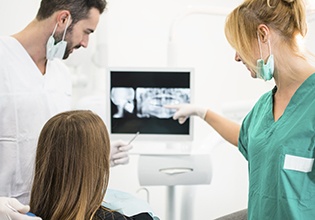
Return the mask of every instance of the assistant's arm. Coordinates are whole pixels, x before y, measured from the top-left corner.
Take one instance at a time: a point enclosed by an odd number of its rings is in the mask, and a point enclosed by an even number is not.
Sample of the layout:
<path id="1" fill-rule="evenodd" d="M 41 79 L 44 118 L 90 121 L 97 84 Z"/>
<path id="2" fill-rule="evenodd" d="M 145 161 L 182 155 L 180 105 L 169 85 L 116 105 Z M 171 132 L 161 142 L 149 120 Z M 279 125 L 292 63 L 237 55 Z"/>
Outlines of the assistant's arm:
<path id="1" fill-rule="evenodd" d="M 218 114 L 214 112 L 207 108 L 205 117 L 203 119 L 211 126 L 226 140 L 232 144 L 237 147 L 238 145 L 238 141 L 240 130 L 240 125 L 237 123 Z"/>
<path id="2" fill-rule="evenodd" d="M 234 146 L 238 146 L 238 139 L 240 131 L 240 125 L 237 123 L 214 112 L 209 109 L 197 106 L 190 104 L 180 104 L 176 105 L 167 105 L 163 107 L 176 109 L 176 111 L 173 117 L 174 120 L 178 120 L 182 125 L 185 122 L 188 117 L 194 116 L 198 116 L 204 120 L 227 141 L 234 145 Z"/>

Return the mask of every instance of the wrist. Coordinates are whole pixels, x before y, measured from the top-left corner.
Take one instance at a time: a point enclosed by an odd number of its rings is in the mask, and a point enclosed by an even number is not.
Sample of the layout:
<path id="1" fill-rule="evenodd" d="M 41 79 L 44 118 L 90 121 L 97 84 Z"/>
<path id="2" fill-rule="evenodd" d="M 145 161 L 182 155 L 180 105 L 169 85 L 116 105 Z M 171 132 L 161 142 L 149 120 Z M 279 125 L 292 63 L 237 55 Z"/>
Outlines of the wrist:
<path id="1" fill-rule="evenodd" d="M 205 120 L 206 116 L 207 110 L 206 108 L 199 108 L 197 112 L 197 114 L 201 119 Z"/>
<path id="2" fill-rule="evenodd" d="M 207 121 L 207 117 L 208 109 L 206 109 L 204 115 L 203 120 L 206 121 Z"/>

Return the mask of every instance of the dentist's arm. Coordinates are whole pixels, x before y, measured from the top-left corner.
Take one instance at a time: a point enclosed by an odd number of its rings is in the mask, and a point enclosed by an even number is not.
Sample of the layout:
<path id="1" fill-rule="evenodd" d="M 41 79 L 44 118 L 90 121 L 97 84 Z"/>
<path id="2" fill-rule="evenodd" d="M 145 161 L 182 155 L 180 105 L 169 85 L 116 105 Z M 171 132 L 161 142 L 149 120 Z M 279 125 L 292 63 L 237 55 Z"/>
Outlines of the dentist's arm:
<path id="1" fill-rule="evenodd" d="M 177 105 L 167 105 L 163 107 L 176 109 L 176 112 L 173 117 L 174 120 L 178 120 L 180 124 L 184 123 L 188 117 L 193 116 L 198 116 L 207 122 L 215 130 L 227 141 L 236 146 L 238 145 L 238 139 L 240 130 L 240 126 L 239 124 L 220 115 L 208 109 L 190 104 L 181 104 Z"/>
<path id="2" fill-rule="evenodd" d="M 24 205 L 20 203 L 17 199 L 14 198 L 0 197 L 0 219 L 3 220 L 41 220 L 41 218 L 37 217 L 31 217 L 26 215 L 26 214 L 30 209 L 31 208 L 27 205 Z"/>
<path id="3" fill-rule="evenodd" d="M 111 146 L 110 159 L 110 163 L 111 167 L 118 165 L 127 164 L 129 163 L 129 154 L 128 152 L 131 148 L 132 150 L 132 145 L 127 142 L 120 140 L 116 141 L 111 141 Z"/>

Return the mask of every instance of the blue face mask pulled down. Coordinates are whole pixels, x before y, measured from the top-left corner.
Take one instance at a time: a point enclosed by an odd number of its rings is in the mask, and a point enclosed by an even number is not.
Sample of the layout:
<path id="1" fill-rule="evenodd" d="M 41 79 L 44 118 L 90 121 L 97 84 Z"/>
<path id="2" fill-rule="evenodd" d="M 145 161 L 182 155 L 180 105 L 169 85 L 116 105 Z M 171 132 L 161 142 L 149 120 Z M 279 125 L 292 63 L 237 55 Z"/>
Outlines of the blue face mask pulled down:
<path id="1" fill-rule="evenodd" d="M 66 43 L 65 38 L 66 32 L 69 24 L 70 18 L 70 14 L 67 22 L 66 27 L 64 31 L 62 40 L 60 42 L 56 43 L 55 42 L 54 36 L 58 23 L 56 24 L 52 34 L 49 38 L 46 45 L 46 57 L 48 60 L 52 60 L 55 58 L 62 59 L 64 56 L 66 50 L 67 42 Z"/>
<path id="2" fill-rule="evenodd" d="M 270 55 L 266 63 L 266 65 L 263 58 L 262 57 L 262 53 L 261 44 L 259 36 L 258 37 L 258 41 L 259 45 L 260 53 L 261 58 L 257 60 L 257 72 L 256 77 L 259 78 L 260 78 L 266 81 L 270 80 L 273 78 L 274 70 L 274 58 L 271 52 L 271 48 L 269 39 L 268 42 L 268 43 Z"/>

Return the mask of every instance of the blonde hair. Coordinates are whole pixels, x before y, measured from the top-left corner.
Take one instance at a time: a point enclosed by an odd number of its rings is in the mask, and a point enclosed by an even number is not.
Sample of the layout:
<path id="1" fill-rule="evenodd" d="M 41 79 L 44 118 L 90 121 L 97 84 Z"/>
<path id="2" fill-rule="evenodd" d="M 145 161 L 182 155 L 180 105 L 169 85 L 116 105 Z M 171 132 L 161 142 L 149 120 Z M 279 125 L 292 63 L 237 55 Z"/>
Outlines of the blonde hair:
<path id="1" fill-rule="evenodd" d="M 298 44 L 296 40 L 296 35 L 300 35 L 304 37 L 306 35 L 307 29 L 305 5 L 303 0 L 246 0 L 231 12 L 226 19 L 225 28 L 225 34 L 227 39 L 230 44 L 240 55 L 245 63 L 251 65 L 250 59 L 251 60 L 255 59 L 252 48 L 257 41 L 257 37 L 258 27 L 260 24 L 264 24 L 277 33 L 280 37 L 280 43 L 286 44 L 291 50 L 297 54 L 299 54 Z"/>
<path id="2" fill-rule="evenodd" d="M 110 149 L 109 135 L 105 125 L 100 117 L 90 111 L 80 110 L 61 113 L 51 118 L 44 126 L 39 137 L 38 146 L 36 154 L 35 173 L 30 202 L 31 211 L 44 219 L 55 220 L 75 220 L 92 219 L 94 214 L 100 206 L 103 200 L 108 183 L 110 165 L 109 161 Z"/>

